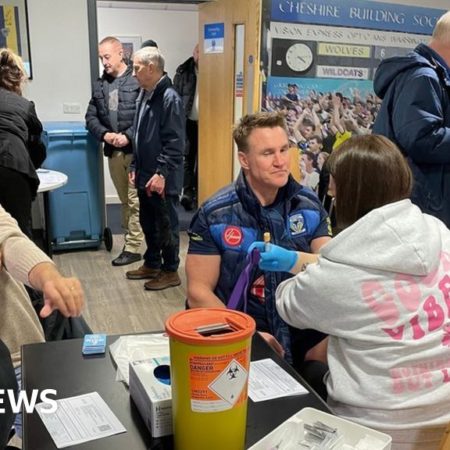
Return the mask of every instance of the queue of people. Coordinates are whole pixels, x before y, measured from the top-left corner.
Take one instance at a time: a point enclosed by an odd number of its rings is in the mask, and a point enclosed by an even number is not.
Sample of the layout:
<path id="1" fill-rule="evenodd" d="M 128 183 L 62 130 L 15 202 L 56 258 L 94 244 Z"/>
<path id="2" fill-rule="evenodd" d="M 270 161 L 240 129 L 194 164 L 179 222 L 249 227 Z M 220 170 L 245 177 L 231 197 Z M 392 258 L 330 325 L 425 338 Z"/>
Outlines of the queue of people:
<path id="1" fill-rule="evenodd" d="M 448 349 L 450 345 L 450 231 L 447 227 L 447 160 L 445 151 L 450 144 L 450 97 L 444 88 L 450 79 L 450 12 L 440 17 L 429 46 L 420 45 L 408 59 L 411 81 L 417 84 L 415 100 L 404 95 L 405 70 L 399 70 L 395 58 L 382 63 L 375 79 L 383 102 L 370 97 L 349 106 L 341 95 L 311 94 L 311 105 L 304 105 L 295 113 L 268 111 L 245 115 L 232 130 L 241 170 L 237 179 L 200 205 L 188 229 L 189 247 L 186 262 L 187 308 L 227 307 L 244 311 L 255 319 L 258 331 L 271 347 L 296 368 L 321 393 L 336 414 L 392 435 L 395 449 L 436 449 L 450 416 L 450 385 Z M 188 210 L 195 206 L 196 192 L 183 179 L 183 168 L 196 171 L 196 157 L 197 98 L 198 51 L 178 69 L 174 85 L 165 70 L 165 58 L 154 43 L 134 52 L 131 67 L 125 63 L 120 41 L 109 36 L 99 43 L 99 54 L 105 72 L 95 85 L 86 115 L 87 126 L 102 144 L 122 204 L 126 246 L 112 263 L 115 267 L 141 261 L 140 244 L 144 237 L 147 246 L 141 267 L 126 272 L 127 279 L 145 279 L 145 290 L 163 290 L 180 285 L 179 228 L 176 207 L 184 194 Z M 79 279 L 62 276 L 51 261 L 22 233 L 13 218 L 5 210 L 18 200 L 0 197 L 0 251 L 2 266 L 0 281 L 7 321 L 0 324 L 0 377 L 5 386 L 17 387 L 11 357 L 23 343 L 43 341 L 42 331 L 22 284 L 43 292 L 45 303 L 40 315 L 44 318 L 56 308 L 66 317 L 79 316 L 85 299 Z M 29 193 L 16 220 L 26 234 L 27 214 L 37 185 L 33 173 L 45 156 L 38 135 L 43 131 L 32 104 L 20 96 L 25 73 L 12 51 L 0 50 L 0 95 L 14 100 L 0 105 L 0 151 L 16 153 L 17 163 L 1 165 L 0 170 L 26 185 Z M 339 233 L 333 238 L 329 217 L 315 191 L 320 179 L 313 175 L 315 163 L 328 170 L 327 190 L 334 199 Z M 303 167 L 312 186 L 298 183 L 289 173 L 292 137 L 304 148 Z M 6 443 L 12 419 L 11 411 L 0 420 L 0 443 Z M 334 128 L 332 150 L 327 153 L 323 128 L 328 119 Z M 295 87 L 291 84 L 283 102 L 300 102 Z M 30 324 L 22 334 L 15 325 L 17 316 Z M 373 118 L 363 126 L 354 118 L 369 114 Z M 402 133 L 412 121 L 417 133 Z M 184 76 L 189 80 L 189 93 L 179 79 Z M 239 281 L 242 272 L 249 276 L 245 286 Z M 9 121 L 21 131 L 1 126 Z M 16 84 L 4 82 L 14 73 Z M 269 232 L 270 242 L 262 237 Z"/>
<path id="2" fill-rule="evenodd" d="M 112 262 L 113 267 L 127 265 L 141 260 L 140 246 L 144 237 L 147 246 L 141 267 L 126 272 L 126 277 L 131 280 L 145 279 L 144 288 L 148 290 L 160 290 L 178 286 L 181 282 L 177 271 L 179 264 L 179 228 L 177 208 L 180 201 L 186 210 L 192 210 L 196 204 L 197 190 L 198 98 L 197 73 L 199 49 L 196 45 L 192 56 L 177 69 L 174 86 L 165 69 L 165 60 L 155 41 L 148 39 L 127 64 L 122 45 L 117 38 L 109 36 L 99 42 L 99 57 L 104 68 L 102 76 L 94 83 L 92 97 L 86 113 L 86 127 L 103 145 L 104 154 L 108 157 L 110 173 L 122 205 L 122 226 L 125 231 L 125 242 L 122 252 Z"/>

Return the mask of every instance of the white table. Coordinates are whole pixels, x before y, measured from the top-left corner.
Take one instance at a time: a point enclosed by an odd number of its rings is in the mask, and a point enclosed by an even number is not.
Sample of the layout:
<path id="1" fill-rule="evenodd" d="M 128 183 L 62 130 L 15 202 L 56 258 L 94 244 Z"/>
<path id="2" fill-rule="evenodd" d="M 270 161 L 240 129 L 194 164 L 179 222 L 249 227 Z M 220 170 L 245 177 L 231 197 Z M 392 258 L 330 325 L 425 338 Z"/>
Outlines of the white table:
<path id="1" fill-rule="evenodd" d="M 61 172 L 52 170 L 44 169 L 38 169 L 37 172 L 40 182 L 38 189 L 38 193 L 48 192 L 63 186 L 68 183 L 68 176 Z"/>
<path id="2" fill-rule="evenodd" d="M 49 192 L 65 185 L 68 181 L 68 176 L 62 172 L 46 169 L 38 169 L 37 172 L 40 182 L 37 193 L 43 193 L 44 205 L 44 224 L 45 228 L 44 241 L 44 248 L 47 254 L 51 257 L 53 252 L 52 250 L 50 228 L 48 194 Z"/>

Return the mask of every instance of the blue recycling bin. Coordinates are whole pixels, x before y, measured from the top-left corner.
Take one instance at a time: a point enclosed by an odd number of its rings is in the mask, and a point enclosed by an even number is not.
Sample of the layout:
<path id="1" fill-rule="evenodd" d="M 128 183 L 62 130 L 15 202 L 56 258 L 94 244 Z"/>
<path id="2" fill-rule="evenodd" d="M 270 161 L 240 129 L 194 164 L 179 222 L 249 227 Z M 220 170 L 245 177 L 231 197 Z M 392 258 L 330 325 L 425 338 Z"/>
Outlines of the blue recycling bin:
<path id="1" fill-rule="evenodd" d="M 69 177 L 66 185 L 54 191 L 50 192 L 48 198 L 49 228 L 52 250 L 61 250 L 79 248 L 99 247 L 104 239 L 108 251 L 112 248 L 112 240 L 111 231 L 105 227 L 105 208 L 102 157 L 98 143 L 85 127 L 84 122 L 43 122 L 43 140 L 47 148 L 47 157 L 43 164 L 44 168 L 65 173 Z"/>

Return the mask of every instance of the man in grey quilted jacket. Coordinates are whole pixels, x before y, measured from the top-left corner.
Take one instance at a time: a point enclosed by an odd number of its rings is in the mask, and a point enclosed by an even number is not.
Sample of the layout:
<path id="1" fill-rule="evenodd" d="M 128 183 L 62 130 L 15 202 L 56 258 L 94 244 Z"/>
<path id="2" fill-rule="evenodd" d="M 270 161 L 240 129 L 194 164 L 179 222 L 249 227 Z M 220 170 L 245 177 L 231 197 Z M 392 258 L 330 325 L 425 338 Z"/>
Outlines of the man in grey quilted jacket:
<path id="1" fill-rule="evenodd" d="M 122 226 L 125 231 L 125 241 L 123 249 L 120 255 L 112 261 L 112 266 L 122 266 L 141 260 L 140 248 L 144 237 L 139 220 L 139 201 L 135 187 L 130 184 L 128 178 L 129 167 L 132 159 L 133 122 L 136 108 L 136 101 L 140 87 L 136 80 L 132 75 L 132 70 L 123 60 L 123 48 L 121 43 L 116 37 L 106 37 L 99 44 L 99 57 L 104 68 L 103 75 L 93 84 L 93 93 L 85 116 L 87 129 L 103 144 L 104 153 L 108 158 L 110 174 L 122 205 Z"/>

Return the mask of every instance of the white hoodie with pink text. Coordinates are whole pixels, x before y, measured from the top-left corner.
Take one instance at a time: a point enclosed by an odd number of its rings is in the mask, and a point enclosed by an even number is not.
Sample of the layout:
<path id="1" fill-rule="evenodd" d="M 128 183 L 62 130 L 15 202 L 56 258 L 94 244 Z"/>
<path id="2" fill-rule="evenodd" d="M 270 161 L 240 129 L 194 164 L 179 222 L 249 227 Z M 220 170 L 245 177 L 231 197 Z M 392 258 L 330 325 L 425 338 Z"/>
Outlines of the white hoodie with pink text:
<path id="1" fill-rule="evenodd" d="M 309 265 L 303 272 L 279 285 L 277 292 L 277 308 L 281 317 L 288 323 L 299 328 L 312 328 L 329 334 L 328 361 L 330 373 L 327 379 L 328 403 L 335 413 L 373 428 L 399 430 L 441 426 L 450 421 L 450 231 L 438 219 L 424 214 L 407 199 L 374 210 L 338 235 L 322 248 L 318 263 Z"/>

